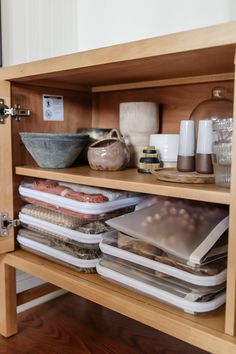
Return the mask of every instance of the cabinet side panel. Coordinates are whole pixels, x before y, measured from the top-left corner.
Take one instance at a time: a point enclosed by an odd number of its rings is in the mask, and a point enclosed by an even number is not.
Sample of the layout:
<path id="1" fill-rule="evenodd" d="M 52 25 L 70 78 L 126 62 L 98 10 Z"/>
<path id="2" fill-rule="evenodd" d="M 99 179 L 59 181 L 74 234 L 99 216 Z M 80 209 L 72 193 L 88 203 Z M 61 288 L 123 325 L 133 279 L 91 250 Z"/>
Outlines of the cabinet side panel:
<path id="1" fill-rule="evenodd" d="M 235 199 L 236 195 L 236 124 L 234 124 L 233 139 L 232 156 L 231 179 L 230 204 L 230 215 L 229 230 L 228 253 L 227 278 L 227 288 L 226 309 L 226 313 L 225 332 L 230 335 L 235 335 L 236 317 L 236 203 Z M 236 71 L 235 74 L 234 100 L 234 122 L 236 119 Z"/>
<path id="2" fill-rule="evenodd" d="M 0 124 L 0 212 L 7 212 L 12 219 L 14 215 L 13 206 L 13 186 L 12 145 L 12 122 L 10 117 L 5 119 L 5 124 Z M 10 251 L 14 249 L 14 241 L 13 230 L 10 229 L 7 237 L 0 237 L 0 254 Z M 10 83 L 5 81 L 0 81 L 0 97 L 3 98 L 6 105 L 9 106 L 11 105 L 11 90 Z"/>

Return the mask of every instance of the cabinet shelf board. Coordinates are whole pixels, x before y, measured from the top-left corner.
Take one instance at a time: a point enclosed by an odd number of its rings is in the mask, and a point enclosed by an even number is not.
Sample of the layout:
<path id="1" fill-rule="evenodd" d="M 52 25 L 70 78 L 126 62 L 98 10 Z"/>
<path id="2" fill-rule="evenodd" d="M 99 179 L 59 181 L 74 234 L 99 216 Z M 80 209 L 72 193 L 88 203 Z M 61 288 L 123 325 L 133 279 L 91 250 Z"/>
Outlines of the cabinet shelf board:
<path id="1" fill-rule="evenodd" d="M 107 92 L 127 90 L 135 89 L 139 89 L 155 87 L 179 86 L 182 85 L 195 84 L 213 82 L 230 81 L 234 80 L 234 72 L 230 73 L 226 73 L 211 75 L 193 76 L 176 78 L 159 80 L 148 81 L 119 84 L 108 85 L 102 86 L 96 86 L 92 87 L 92 92 L 96 93 L 101 92 Z"/>
<path id="2" fill-rule="evenodd" d="M 4 262 L 9 265 L 31 274 L 73 293 L 134 319 L 161 331 L 211 352 L 233 354 L 236 348 L 236 338 L 224 334 L 224 307 L 210 314 L 196 316 L 190 315 L 172 307 L 142 295 L 133 292 L 105 280 L 98 275 L 94 274 L 81 274 L 70 268 L 55 263 L 23 250 L 19 250 L 8 254 L 4 257 Z"/>
<path id="3" fill-rule="evenodd" d="M 15 168 L 17 175 L 49 179 L 61 181 L 114 189 L 125 190 L 136 192 L 182 198 L 201 201 L 219 203 L 228 205 L 230 202 L 230 190 L 213 184 L 183 184 L 158 181 L 154 176 L 147 174 L 141 174 L 137 172 L 137 169 L 127 169 L 123 171 L 94 171 L 88 166 L 75 167 L 64 169 L 44 169 L 32 166 L 19 166 Z"/>
<path id="4" fill-rule="evenodd" d="M 35 84 L 39 79 L 39 84 L 42 85 L 44 81 L 51 81 L 52 85 L 60 84 L 67 85 L 84 85 L 88 88 L 94 86 L 120 84 L 148 80 L 161 80 L 173 78 L 214 74 L 231 73 L 234 69 L 234 57 L 236 38 L 236 21 L 229 23 L 188 31 L 121 44 L 66 55 L 3 68 L 0 71 L 0 79 L 23 83 L 30 82 Z"/>

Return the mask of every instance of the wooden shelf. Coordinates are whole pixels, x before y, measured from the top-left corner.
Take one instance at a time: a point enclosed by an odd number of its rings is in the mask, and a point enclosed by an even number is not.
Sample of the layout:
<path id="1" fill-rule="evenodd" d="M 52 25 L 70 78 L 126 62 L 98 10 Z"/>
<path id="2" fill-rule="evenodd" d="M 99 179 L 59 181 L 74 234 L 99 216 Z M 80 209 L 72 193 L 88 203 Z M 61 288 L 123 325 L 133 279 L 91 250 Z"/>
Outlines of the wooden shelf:
<path id="1" fill-rule="evenodd" d="M 16 174 L 24 176 L 35 177 L 55 180 L 94 186 L 145 193 L 175 197 L 179 197 L 194 200 L 219 203 L 225 204 L 229 204 L 230 200 L 230 192 L 228 189 L 217 186 L 214 184 L 184 184 L 164 182 L 158 181 L 154 176 L 138 173 L 136 169 L 129 169 L 122 171 L 107 172 L 103 171 L 95 171 L 86 166 L 63 169 L 44 169 L 32 166 L 20 166 L 16 168 Z"/>
<path id="2" fill-rule="evenodd" d="M 0 70 L 0 79 L 36 85 L 63 87 L 71 89 L 88 91 L 95 87 L 98 91 L 100 86 L 139 82 L 154 80 L 164 80 L 196 76 L 232 73 L 234 69 L 234 59 L 236 36 L 236 22 L 231 22 L 225 24 L 173 34 L 106 47 L 32 62 L 4 68 Z"/>
<path id="3" fill-rule="evenodd" d="M 180 77 L 172 79 L 155 80 L 149 81 L 137 82 L 117 84 L 110 85 L 96 86 L 92 87 L 92 93 L 105 92 L 128 90 L 142 88 L 161 87 L 192 84 L 212 82 L 229 81 L 234 80 L 234 73 L 222 73 L 224 74 L 204 75 L 198 76 Z"/>
<path id="4" fill-rule="evenodd" d="M 4 255 L 4 263 L 40 278 L 66 290 L 120 313 L 187 342 L 200 347 L 210 352 L 231 354 L 235 353 L 236 339 L 223 333 L 224 327 L 224 308 L 206 315 L 193 316 L 185 313 L 172 307 L 133 292 L 102 279 L 99 275 L 93 274 L 81 274 L 69 268 L 47 260 L 23 250 L 20 250 Z"/>

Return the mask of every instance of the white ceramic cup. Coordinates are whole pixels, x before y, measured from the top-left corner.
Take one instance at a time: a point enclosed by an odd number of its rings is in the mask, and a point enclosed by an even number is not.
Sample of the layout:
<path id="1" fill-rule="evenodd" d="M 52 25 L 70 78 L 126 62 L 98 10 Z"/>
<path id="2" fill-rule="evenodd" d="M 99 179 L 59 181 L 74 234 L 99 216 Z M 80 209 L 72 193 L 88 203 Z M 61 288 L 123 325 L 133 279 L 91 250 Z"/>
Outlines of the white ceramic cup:
<path id="1" fill-rule="evenodd" d="M 179 134 L 151 134 L 149 144 L 155 146 L 155 148 L 159 151 L 161 159 L 164 162 L 176 162 L 177 160 L 178 151 L 179 139 Z"/>
<path id="2" fill-rule="evenodd" d="M 212 120 L 208 119 L 210 120 L 200 120 L 199 122 L 198 129 L 197 148 L 197 153 L 200 154 L 211 154 L 212 152 L 213 135 L 212 124 Z"/>
<path id="3" fill-rule="evenodd" d="M 190 120 L 181 120 L 180 125 L 180 131 L 179 144 L 178 155 L 181 156 L 194 156 L 195 154 L 195 136 L 194 125 L 194 121 Z"/>

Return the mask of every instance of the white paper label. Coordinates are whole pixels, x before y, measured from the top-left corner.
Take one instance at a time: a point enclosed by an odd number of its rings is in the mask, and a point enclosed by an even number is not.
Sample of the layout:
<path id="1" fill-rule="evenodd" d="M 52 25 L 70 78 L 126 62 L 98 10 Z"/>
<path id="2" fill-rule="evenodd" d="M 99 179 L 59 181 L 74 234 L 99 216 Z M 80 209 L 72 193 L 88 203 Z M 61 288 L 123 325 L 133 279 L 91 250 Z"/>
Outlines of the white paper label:
<path id="1" fill-rule="evenodd" d="M 43 120 L 48 121 L 64 121 L 64 111 L 63 96 L 51 95 L 43 94 Z"/>

